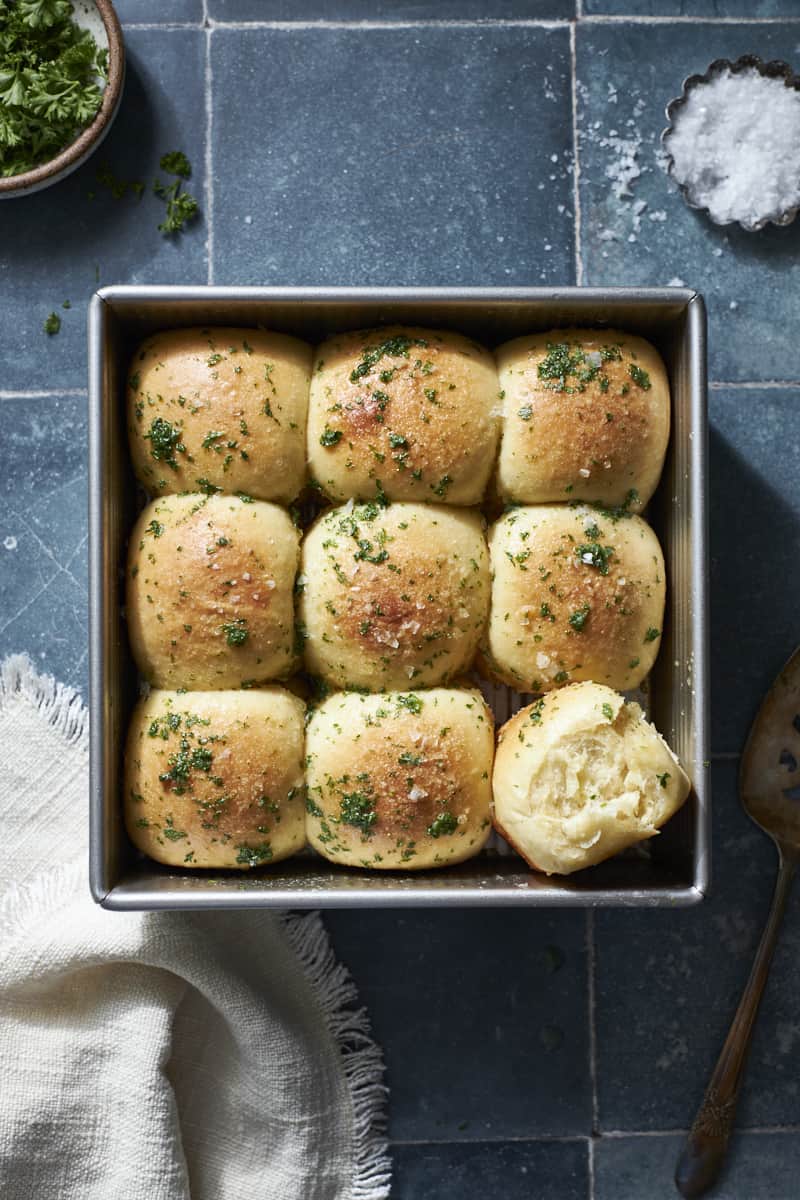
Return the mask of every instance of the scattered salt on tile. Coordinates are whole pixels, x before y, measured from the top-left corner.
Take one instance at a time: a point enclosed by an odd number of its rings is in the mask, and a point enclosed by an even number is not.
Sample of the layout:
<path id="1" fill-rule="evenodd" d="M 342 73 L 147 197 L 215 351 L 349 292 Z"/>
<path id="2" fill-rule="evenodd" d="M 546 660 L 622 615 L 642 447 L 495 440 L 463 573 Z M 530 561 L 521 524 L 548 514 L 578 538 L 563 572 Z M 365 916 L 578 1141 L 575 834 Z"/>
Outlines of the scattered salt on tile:
<path id="1" fill-rule="evenodd" d="M 686 103 L 675 115 L 672 131 L 665 142 L 672 157 L 674 178 L 686 187 L 694 204 L 707 208 L 713 220 L 722 223 L 738 221 L 751 226 L 777 216 L 800 204 L 800 176 L 796 167 L 800 157 L 800 92 L 786 85 L 782 78 L 762 76 L 754 67 L 735 74 L 727 68 L 705 84 L 699 84 L 688 92 Z"/>

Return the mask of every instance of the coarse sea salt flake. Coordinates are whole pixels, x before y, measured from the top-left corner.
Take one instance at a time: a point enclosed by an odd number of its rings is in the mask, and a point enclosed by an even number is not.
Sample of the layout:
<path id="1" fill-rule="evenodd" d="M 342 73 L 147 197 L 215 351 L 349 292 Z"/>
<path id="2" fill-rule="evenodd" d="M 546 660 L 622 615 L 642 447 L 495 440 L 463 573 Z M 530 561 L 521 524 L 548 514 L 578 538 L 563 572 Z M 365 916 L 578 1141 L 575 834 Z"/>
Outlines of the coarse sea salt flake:
<path id="1" fill-rule="evenodd" d="M 752 227 L 800 206 L 800 93 L 778 77 L 766 77 L 753 67 L 734 73 L 727 68 L 712 79 L 689 90 L 684 105 L 677 111 L 666 145 L 673 159 L 673 177 L 686 188 L 693 204 L 707 209 L 712 219 L 721 224 L 737 221 Z"/>

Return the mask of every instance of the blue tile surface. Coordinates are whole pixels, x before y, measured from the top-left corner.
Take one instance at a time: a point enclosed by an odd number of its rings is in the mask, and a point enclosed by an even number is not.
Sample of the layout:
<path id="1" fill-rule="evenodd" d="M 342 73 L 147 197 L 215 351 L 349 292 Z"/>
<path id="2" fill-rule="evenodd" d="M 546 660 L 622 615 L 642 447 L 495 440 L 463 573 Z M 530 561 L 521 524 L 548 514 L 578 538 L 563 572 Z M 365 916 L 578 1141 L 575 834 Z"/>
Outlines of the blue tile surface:
<path id="1" fill-rule="evenodd" d="M 0 344 L 14 350 L 4 355 L 1 384 L 3 391 L 86 387 L 86 302 L 99 283 L 206 282 L 205 231 L 201 219 L 183 235 L 166 239 L 156 228 L 163 219 L 163 204 L 149 192 L 163 153 L 181 147 L 194 165 L 190 190 L 203 201 L 204 178 L 204 36 L 200 30 L 137 30 L 127 33 L 128 73 L 121 109 L 111 133 L 93 158 L 73 175 L 52 188 L 29 197 L 4 201 L 0 226 L 0 292 L 12 302 L 0 306 Z M 97 183 L 96 170 L 106 162 L 120 178 L 148 181 L 148 192 L 139 201 L 129 194 L 119 201 Z M 43 321 L 53 309 L 62 315 L 61 332 L 50 338 L 43 332 Z M 72 303 L 69 311 L 60 309 L 65 299 Z"/>
<path id="2" fill-rule="evenodd" d="M 435 19 L 467 20 L 478 19 L 549 19 L 575 17 L 575 0 L 209 0 L 209 16 L 219 21 L 244 21 L 371 20 L 411 21 Z"/>
<path id="3" fill-rule="evenodd" d="M 683 1143 L 682 1136 L 602 1139 L 595 1147 L 595 1200 L 676 1200 L 677 1194 L 672 1179 L 676 1160 Z M 800 1169 L 800 1140 L 795 1133 L 747 1134 L 736 1136 L 731 1145 L 725 1171 L 710 1196 L 710 1200 L 797 1200 Z"/>
<path id="4" fill-rule="evenodd" d="M 226 219 L 217 223 L 214 241 L 214 282 L 265 284 L 529 284 L 573 281 L 571 117 L 568 30 L 495 26 L 470 28 L 215 31 L 211 37 L 214 79 L 237 78 L 236 87 L 217 91 L 213 131 L 215 204 Z M 264 130 L 259 153 L 253 154 L 254 130 Z"/>
<path id="5" fill-rule="evenodd" d="M 755 53 L 766 59 L 785 57 L 800 41 L 796 25 L 688 22 L 683 24 L 584 24 L 577 31 L 577 51 L 584 284 L 659 285 L 680 280 L 704 293 L 709 306 L 711 375 L 718 380 L 798 379 L 796 347 L 800 334 L 800 310 L 793 300 L 800 281 L 800 222 L 786 228 L 769 227 L 755 235 L 733 226 L 718 228 L 703 215 L 689 208 L 659 165 L 659 135 L 665 126 L 664 105 L 681 91 L 683 78 L 695 71 L 704 71 L 713 59 Z"/>
<path id="6" fill-rule="evenodd" d="M 87 671 L 87 597 L 86 400 L 83 396 L 0 400 L 3 430 L 0 440 L 0 658 L 17 651 L 27 651 L 42 671 L 51 672 L 63 681 L 85 690 Z"/>
<path id="7" fill-rule="evenodd" d="M 714 816 L 714 876 L 711 896 L 699 910 L 598 914 L 596 922 L 596 982 L 599 1118 L 601 1131 L 686 1129 L 694 1117 L 744 986 L 769 905 L 778 860 L 773 845 L 740 810 L 737 792 L 737 761 L 713 764 L 712 781 Z M 793 895 L 757 1027 L 739 1110 L 739 1124 L 752 1127 L 796 1124 L 800 1104 L 797 1065 L 800 1041 L 797 1001 L 800 979 L 800 893 Z"/>
<path id="8" fill-rule="evenodd" d="M 352 968 L 387 1060 L 387 1081 L 391 1090 L 390 1133 L 393 1139 L 465 1141 L 586 1132 L 591 1111 L 586 1010 L 585 922 L 582 913 L 556 914 L 469 910 L 462 911 L 362 912 L 328 913 L 325 919 L 340 958 Z"/>
<path id="9" fill-rule="evenodd" d="M 762 696 L 800 639 L 796 591 L 775 582 L 797 578 L 800 559 L 800 388 L 748 389 L 713 390 L 711 394 L 711 582 L 712 748 L 716 753 L 740 751 Z"/>
<path id="10" fill-rule="evenodd" d="M 127 25 L 132 23 L 157 24 L 165 24 L 189 22 L 201 24 L 204 16 L 202 0 L 142 0 L 115 0 L 114 6 L 121 21 Z"/>
<path id="11" fill-rule="evenodd" d="M 424 1145 L 400 1145 L 393 1148 L 394 1169 L 393 1200 L 516 1200 L 584 1200 L 587 1194 L 588 1176 L 586 1142 L 490 1143 Z"/>

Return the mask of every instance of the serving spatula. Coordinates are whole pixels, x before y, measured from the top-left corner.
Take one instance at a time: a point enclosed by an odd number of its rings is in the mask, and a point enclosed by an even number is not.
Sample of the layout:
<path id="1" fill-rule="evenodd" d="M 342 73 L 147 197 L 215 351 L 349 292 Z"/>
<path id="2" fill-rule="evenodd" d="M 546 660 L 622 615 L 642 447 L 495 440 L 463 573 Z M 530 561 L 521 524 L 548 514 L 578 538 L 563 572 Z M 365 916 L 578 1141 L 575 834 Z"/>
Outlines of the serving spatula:
<path id="1" fill-rule="evenodd" d="M 779 869 L 771 908 L 746 987 L 702 1102 L 679 1159 L 675 1177 L 677 1189 L 687 1200 L 704 1195 L 713 1185 L 721 1169 L 731 1133 L 752 1032 L 772 960 L 779 930 L 800 854 L 800 650 L 799 646 L 769 690 L 755 719 L 742 756 L 739 781 L 741 802 L 748 815 L 777 844 Z"/>

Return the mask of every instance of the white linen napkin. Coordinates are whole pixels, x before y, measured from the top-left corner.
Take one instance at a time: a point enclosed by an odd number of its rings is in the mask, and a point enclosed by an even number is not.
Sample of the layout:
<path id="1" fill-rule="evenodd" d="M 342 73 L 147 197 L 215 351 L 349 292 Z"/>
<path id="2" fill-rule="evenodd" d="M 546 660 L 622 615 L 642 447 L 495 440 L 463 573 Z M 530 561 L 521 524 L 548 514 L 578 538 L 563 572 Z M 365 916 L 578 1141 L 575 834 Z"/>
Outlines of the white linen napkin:
<path id="1" fill-rule="evenodd" d="M 0 1196 L 8 1200 L 281 1200 L 381 1200 L 389 1196 L 390 1166 L 381 1132 L 385 1099 L 382 1061 L 346 970 L 336 961 L 317 913 L 302 917 L 243 911 L 228 913 L 112 913 L 95 906 L 89 895 L 87 873 L 88 715 L 76 693 L 35 672 L 29 660 L 17 655 L 0 665 Z"/>

